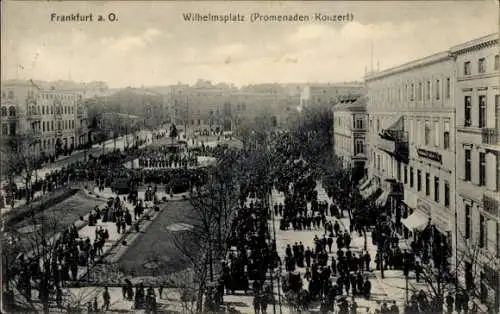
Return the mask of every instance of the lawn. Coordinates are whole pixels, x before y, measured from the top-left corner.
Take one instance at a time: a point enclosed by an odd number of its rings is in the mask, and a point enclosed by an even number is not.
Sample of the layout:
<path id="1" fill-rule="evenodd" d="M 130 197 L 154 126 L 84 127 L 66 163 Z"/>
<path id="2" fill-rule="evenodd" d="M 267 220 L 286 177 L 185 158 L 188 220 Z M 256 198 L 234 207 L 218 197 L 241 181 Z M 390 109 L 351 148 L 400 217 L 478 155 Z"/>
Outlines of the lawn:
<path id="1" fill-rule="evenodd" d="M 166 208 L 162 210 L 145 232 L 138 237 L 130 246 L 120 259 L 119 264 L 119 269 L 126 274 L 134 277 L 139 276 L 150 276 L 167 275 L 181 271 L 189 267 L 189 263 L 185 256 L 178 248 L 175 243 L 182 243 L 182 247 L 194 248 L 193 244 L 195 240 L 190 232 L 186 230 L 189 225 L 196 224 L 192 207 L 188 201 L 177 201 L 167 203 Z M 189 252 L 197 253 L 190 249 Z"/>
<path id="2" fill-rule="evenodd" d="M 105 204 L 106 200 L 102 199 L 97 200 L 86 195 L 80 191 L 74 195 L 59 203 L 58 203 L 35 215 L 34 219 L 28 218 L 14 225 L 13 227 L 22 234 L 26 234 L 35 229 L 40 228 L 40 223 L 36 220 L 44 216 L 44 221 L 46 221 L 46 227 L 44 231 L 47 240 L 48 239 L 58 232 L 60 232 L 90 212 L 91 209 L 98 205 L 101 207 Z"/>

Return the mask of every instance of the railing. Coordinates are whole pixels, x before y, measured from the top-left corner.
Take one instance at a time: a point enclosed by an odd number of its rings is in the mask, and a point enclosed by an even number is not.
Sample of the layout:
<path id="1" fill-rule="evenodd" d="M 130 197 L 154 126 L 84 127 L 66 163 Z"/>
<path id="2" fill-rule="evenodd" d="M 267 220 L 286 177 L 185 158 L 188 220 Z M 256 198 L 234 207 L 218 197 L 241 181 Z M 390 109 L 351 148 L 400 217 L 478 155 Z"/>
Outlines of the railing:
<path id="1" fill-rule="evenodd" d="M 498 133 L 497 129 L 493 128 L 483 128 L 482 131 L 482 143 L 485 144 L 492 145 L 496 145 L 500 144 Z"/>
<path id="2" fill-rule="evenodd" d="M 483 194 L 483 210 L 496 217 L 500 217 L 499 208 L 499 201 L 494 198 L 486 194 Z"/>
<path id="3" fill-rule="evenodd" d="M 387 181 L 389 182 L 390 186 L 390 193 L 393 194 L 403 194 L 404 190 L 404 187 L 402 183 L 397 181 L 393 179 L 388 179 Z"/>

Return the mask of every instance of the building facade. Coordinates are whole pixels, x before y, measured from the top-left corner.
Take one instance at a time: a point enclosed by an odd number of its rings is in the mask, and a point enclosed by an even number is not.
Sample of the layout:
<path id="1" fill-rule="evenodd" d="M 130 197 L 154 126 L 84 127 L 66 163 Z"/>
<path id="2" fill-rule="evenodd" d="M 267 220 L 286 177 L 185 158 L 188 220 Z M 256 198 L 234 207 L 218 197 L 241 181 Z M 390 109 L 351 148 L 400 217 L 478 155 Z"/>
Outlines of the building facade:
<path id="1" fill-rule="evenodd" d="M 480 252 L 479 257 L 487 261 L 489 265 L 477 271 L 472 270 L 476 267 L 473 260 L 464 261 L 463 280 L 469 288 L 474 284 L 480 289 L 480 293 L 483 303 L 486 299 L 494 300 L 497 310 L 500 303 L 499 259 L 500 255 L 500 211 L 499 207 L 500 169 L 500 143 L 499 139 L 500 95 L 498 75 L 500 66 L 498 46 L 498 34 L 493 34 L 450 48 L 456 59 L 455 65 L 456 81 L 455 97 L 457 132 L 456 142 L 457 152 L 457 191 L 456 195 L 457 207 L 457 246 L 459 251 L 478 245 Z"/>
<path id="2" fill-rule="evenodd" d="M 446 51 L 379 72 L 368 73 L 365 78 L 368 97 L 367 109 L 369 116 L 368 136 L 369 140 L 368 175 L 373 180 L 359 187 L 364 189 L 375 181 L 381 184 L 384 191 L 376 203 L 386 208 L 397 230 L 412 241 L 423 238 L 448 261 L 446 265 L 457 270 L 457 282 L 468 289 L 472 289 L 482 304 L 498 309 L 500 301 L 500 225 L 499 190 L 500 186 L 499 135 L 499 117 L 500 95 L 498 78 L 500 65 L 498 46 L 499 33 L 496 33 L 455 46 Z"/>
<path id="3" fill-rule="evenodd" d="M 420 240 L 424 230 L 431 225 L 433 237 L 425 240 L 433 247 L 442 247 L 443 254 L 450 258 L 452 253 L 452 223 L 449 219 L 454 214 L 455 168 L 454 163 L 455 149 L 453 141 L 454 136 L 453 75 L 454 62 L 449 52 L 444 52 L 407 63 L 400 66 L 379 72 L 367 74 L 369 125 L 368 129 L 370 145 L 368 175 L 375 178 L 381 183 L 383 192 L 376 204 L 386 208 L 397 230 L 411 241 Z"/>
<path id="4" fill-rule="evenodd" d="M 334 154 L 339 157 L 344 168 L 352 170 L 352 179 L 356 182 L 362 179 L 366 174 L 365 164 L 367 159 L 367 134 L 368 115 L 366 109 L 367 97 L 360 97 L 356 98 L 350 98 L 342 100 L 332 108 L 333 116 Z"/>
<path id="5" fill-rule="evenodd" d="M 42 88 L 31 81 L 27 82 L 14 81 L 2 84 L 1 125 L 1 136 L 5 139 L 10 136 L 21 135 L 29 135 L 36 139 L 31 148 L 35 154 L 49 156 L 60 154 L 65 150 L 71 150 L 88 142 L 87 114 L 79 93 L 72 91 L 58 90 L 54 88 Z"/>
<path id="6" fill-rule="evenodd" d="M 304 87 L 301 92 L 300 97 L 300 107 L 319 107 L 330 108 L 339 101 L 343 97 L 359 96 L 363 94 L 364 88 L 364 84 L 360 82 L 354 82 L 350 83 L 324 84 L 311 84 Z"/>

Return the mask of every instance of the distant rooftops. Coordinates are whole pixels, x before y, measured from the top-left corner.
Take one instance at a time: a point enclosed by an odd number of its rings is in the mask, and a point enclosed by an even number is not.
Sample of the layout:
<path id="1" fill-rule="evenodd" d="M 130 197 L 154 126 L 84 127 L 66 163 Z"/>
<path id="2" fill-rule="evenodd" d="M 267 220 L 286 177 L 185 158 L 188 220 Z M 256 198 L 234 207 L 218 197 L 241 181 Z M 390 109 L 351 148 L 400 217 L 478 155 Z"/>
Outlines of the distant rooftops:
<path id="1" fill-rule="evenodd" d="M 337 104 L 333 106 L 333 111 L 366 111 L 367 99 L 368 101 L 367 96 L 353 96 L 349 97 L 346 97 L 338 102 Z"/>

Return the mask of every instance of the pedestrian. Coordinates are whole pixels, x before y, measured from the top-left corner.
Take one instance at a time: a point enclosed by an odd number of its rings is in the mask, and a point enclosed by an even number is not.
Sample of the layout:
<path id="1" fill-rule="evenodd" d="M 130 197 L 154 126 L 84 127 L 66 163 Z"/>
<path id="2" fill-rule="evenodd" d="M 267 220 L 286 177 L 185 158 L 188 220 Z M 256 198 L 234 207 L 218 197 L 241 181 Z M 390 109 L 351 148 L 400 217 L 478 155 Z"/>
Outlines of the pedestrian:
<path id="1" fill-rule="evenodd" d="M 256 293 L 254 296 L 253 302 L 254 310 L 255 314 L 260 314 L 260 306 L 261 302 L 260 301 L 260 297 L 259 293 Z"/>
<path id="2" fill-rule="evenodd" d="M 422 268 L 419 262 L 417 261 L 415 264 L 415 270 L 416 282 L 419 283 L 420 279 L 420 275 L 422 271 Z"/>
<path id="3" fill-rule="evenodd" d="M 452 314 L 453 310 L 454 299 L 451 293 L 448 293 L 445 300 L 446 301 L 447 313 L 448 314 Z"/>
<path id="4" fill-rule="evenodd" d="M 365 271 L 369 272 L 370 271 L 370 267 L 371 257 L 368 251 L 366 251 L 364 255 Z"/>
<path id="5" fill-rule="evenodd" d="M 332 252 L 333 239 L 332 236 L 329 236 L 327 241 L 328 241 L 327 243 L 329 251 L 329 253 L 333 253 Z"/>
<path id="6" fill-rule="evenodd" d="M 391 304 L 390 312 L 394 314 L 399 314 L 399 308 L 396 303 L 396 301 L 392 301 L 392 306 Z"/>
<path id="7" fill-rule="evenodd" d="M 105 287 L 105 289 L 103 293 L 103 302 L 102 310 L 107 311 L 109 310 L 110 302 L 110 295 L 108 289 L 108 287 Z"/>
<path id="8" fill-rule="evenodd" d="M 97 297 L 94 297 L 93 305 L 93 309 L 96 314 L 98 311 L 98 304 Z"/>

